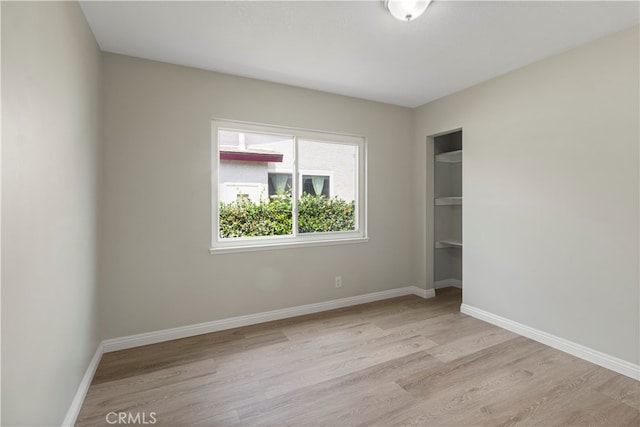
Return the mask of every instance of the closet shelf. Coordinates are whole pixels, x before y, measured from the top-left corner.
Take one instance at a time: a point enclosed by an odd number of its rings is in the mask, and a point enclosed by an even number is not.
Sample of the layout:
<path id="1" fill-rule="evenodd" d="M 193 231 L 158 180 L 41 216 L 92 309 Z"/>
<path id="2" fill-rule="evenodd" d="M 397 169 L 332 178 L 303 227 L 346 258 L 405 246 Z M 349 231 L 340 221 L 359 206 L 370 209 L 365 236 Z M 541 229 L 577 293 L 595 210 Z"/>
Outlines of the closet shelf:
<path id="1" fill-rule="evenodd" d="M 458 151 L 454 151 L 442 153 L 435 156 L 435 158 L 437 162 L 449 163 L 458 163 L 462 162 L 462 150 L 456 150 Z"/>
<path id="2" fill-rule="evenodd" d="M 454 197 L 444 197 L 436 198 L 435 201 L 435 205 L 462 205 L 462 198 L 461 196 L 458 196 Z"/>
<path id="3" fill-rule="evenodd" d="M 439 240 L 441 241 L 436 241 L 435 246 L 435 248 L 462 248 L 462 243 L 461 241 L 451 240 Z"/>

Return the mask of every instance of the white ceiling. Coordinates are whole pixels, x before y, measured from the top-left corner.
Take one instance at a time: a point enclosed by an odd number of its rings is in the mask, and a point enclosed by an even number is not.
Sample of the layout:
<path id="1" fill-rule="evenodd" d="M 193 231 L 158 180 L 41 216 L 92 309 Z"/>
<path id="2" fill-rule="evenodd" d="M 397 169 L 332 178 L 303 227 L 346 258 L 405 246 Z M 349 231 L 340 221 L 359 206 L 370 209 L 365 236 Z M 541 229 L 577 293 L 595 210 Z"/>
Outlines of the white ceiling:
<path id="1" fill-rule="evenodd" d="M 610 1 L 566 2 L 480 1 L 470 2 L 434 0 L 422 17 L 410 23 L 395 20 L 384 8 L 382 1 L 265 1 L 81 2 L 81 6 L 101 48 L 106 51 L 259 79 L 410 107 L 415 107 L 546 57 L 638 23 L 640 12 L 638 1 L 614 2 Z"/>

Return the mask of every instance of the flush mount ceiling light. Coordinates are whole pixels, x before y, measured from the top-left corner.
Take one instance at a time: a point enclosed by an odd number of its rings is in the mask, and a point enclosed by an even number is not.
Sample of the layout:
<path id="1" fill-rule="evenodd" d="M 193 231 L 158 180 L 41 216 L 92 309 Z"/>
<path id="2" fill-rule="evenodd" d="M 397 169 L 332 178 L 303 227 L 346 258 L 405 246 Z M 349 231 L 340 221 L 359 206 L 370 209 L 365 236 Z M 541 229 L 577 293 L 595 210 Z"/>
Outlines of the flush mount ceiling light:
<path id="1" fill-rule="evenodd" d="M 409 22 L 417 18 L 424 13 L 431 2 L 431 0 L 385 0 L 384 3 L 386 9 L 397 19 L 402 21 Z"/>

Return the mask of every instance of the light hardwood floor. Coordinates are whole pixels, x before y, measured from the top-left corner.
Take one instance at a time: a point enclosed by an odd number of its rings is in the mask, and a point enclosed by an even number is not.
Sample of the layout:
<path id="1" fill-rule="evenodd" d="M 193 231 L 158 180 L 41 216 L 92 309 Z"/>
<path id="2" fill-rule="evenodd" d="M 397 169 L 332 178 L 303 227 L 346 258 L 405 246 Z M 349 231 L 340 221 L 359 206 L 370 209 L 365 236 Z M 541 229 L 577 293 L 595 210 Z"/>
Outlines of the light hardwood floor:
<path id="1" fill-rule="evenodd" d="M 152 411 L 157 425 L 176 426 L 202 425 L 207 426 L 382 426 L 405 425 L 428 426 L 508 426 L 512 425 L 565 426 L 597 425 L 638 427 L 640 423 L 640 394 L 638 382 L 587 362 L 460 313 L 461 293 L 457 288 L 439 290 L 436 298 L 426 300 L 413 296 L 399 298 L 105 354 L 100 364 L 79 416 L 77 426 L 109 425 L 105 418 L 109 412 L 138 414 L 149 423 Z"/>

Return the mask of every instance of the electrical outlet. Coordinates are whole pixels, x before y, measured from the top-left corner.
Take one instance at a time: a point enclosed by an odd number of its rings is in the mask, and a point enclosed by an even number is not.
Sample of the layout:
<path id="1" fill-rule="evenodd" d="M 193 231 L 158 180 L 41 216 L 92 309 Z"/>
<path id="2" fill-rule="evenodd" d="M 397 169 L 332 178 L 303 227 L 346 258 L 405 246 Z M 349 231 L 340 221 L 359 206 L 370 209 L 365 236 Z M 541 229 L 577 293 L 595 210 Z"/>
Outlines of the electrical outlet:
<path id="1" fill-rule="evenodd" d="M 342 286 L 342 277 L 340 276 L 336 276 L 335 279 L 335 288 L 341 288 Z"/>

